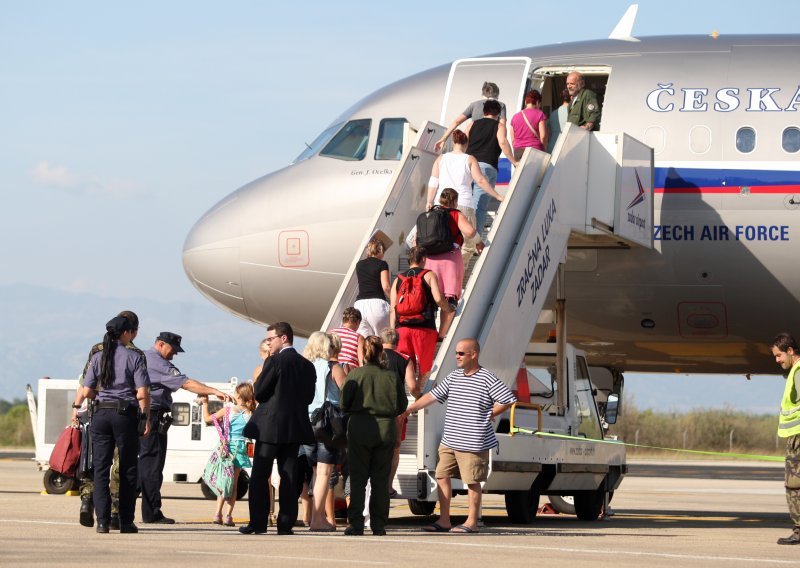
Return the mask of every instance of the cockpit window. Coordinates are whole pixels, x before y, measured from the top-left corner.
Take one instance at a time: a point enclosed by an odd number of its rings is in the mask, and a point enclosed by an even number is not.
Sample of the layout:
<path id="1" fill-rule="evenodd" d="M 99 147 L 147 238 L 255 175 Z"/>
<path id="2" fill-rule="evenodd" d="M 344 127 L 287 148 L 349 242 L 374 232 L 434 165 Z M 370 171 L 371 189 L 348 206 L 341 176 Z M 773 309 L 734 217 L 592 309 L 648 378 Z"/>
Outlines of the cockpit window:
<path id="1" fill-rule="evenodd" d="M 320 134 L 311 145 L 306 144 L 306 149 L 295 159 L 293 163 L 301 162 L 317 154 L 321 148 L 325 145 L 342 126 L 343 123 L 340 122 L 329 127 Z"/>
<path id="2" fill-rule="evenodd" d="M 327 144 L 320 153 L 320 155 L 344 160 L 353 161 L 363 160 L 366 154 L 371 124 L 371 119 L 360 119 L 347 122 Z"/>
<path id="3" fill-rule="evenodd" d="M 407 121 L 401 118 L 381 119 L 375 153 L 375 160 L 398 160 L 402 157 L 404 136 L 404 127 Z"/>

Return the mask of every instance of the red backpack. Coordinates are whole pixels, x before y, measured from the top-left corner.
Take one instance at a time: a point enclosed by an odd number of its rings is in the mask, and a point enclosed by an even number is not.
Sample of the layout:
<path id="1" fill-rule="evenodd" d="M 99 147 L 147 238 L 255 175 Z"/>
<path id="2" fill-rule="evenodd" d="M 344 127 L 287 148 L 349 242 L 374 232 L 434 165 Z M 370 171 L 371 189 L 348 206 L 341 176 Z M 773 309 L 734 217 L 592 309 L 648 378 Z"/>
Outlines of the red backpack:
<path id="1" fill-rule="evenodd" d="M 407 276 L 398 273 L 400 284 L 397 292 L 396 313 L 398 317 L 398 323 L 417 322 L 421 322 L 425 320 L 425 313 L 428 306 L 428 299 L 423 280 L 424 276 L 429 270 L 423 269 L 415 275 Z"/>

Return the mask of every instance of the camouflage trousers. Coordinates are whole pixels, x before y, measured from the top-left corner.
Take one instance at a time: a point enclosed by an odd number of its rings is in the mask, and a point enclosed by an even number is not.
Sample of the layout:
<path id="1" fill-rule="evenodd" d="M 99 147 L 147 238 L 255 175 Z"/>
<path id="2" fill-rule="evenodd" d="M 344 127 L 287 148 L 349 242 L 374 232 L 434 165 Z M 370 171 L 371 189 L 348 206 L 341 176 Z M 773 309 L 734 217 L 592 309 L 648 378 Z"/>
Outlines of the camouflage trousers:
<path id="1" fill-rule="evenodd" d="M 119 485 L 120 481 L 119 470 L 119 457 L 118 450 L 115 448 L 110 474 L 110 488 L 112 504 L 111 509 L 112 515 L 118 515 L 119 511 Z M 80 495 L 82 499 L 92 497 L 94 492 L 94 482 L 92 477 L 80 479 Z"/>
<path id="2" fill-rule="evenodd" d="M 800 528 L 800 434 L 787 438 L 785 469 L 785 479 L 786 495 L 789 511 L 790 518 L 794 526 Z"/>

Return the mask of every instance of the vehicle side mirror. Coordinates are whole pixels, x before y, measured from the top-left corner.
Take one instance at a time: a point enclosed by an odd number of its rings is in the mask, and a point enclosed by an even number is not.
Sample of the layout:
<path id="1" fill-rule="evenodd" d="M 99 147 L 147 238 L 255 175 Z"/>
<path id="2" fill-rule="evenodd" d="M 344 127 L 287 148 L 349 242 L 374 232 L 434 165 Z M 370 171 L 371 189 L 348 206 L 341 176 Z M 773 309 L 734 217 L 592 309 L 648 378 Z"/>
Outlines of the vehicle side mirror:
<path id="1" fill-rule="evenodd" d="M 608 395 L 605 409 L 605 413 L 604 420 L 609 424 L 615 424 L 617 420 L 619 407 L 619 395 L 614 393 Z"/>

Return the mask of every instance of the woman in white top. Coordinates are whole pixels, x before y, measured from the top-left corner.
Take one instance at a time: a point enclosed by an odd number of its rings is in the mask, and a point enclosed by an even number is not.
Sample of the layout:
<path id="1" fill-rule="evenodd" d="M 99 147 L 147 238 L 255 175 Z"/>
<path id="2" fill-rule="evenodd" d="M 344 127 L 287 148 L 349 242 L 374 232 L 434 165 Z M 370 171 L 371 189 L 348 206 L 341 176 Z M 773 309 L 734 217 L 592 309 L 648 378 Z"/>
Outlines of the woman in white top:
<path id="1" fill-rule="evenodd" d="M 482 173 L 476 159 L 466 153 L 468 138 L 466 134 L 459 130 L 455 130 L 452 135 L 453 145 L 452 151 L 439 156 L 433 166 L 429 182 L 426 209 L 431 209 L 440 196 L 442 190 L 446 188 L 453 188 L 458 194 L 458 210 L 462 212 L 472 226 L 478 228 L 475 236 L 465 240 L 461 248 L 463 262 L 465 267 L 470 257 L 476 252 L 476 245 L 480 240 L 480 228 L 476 227 L 476 216 L 473 204 L 472 184 L 473 180 L 487 193 L 502 202 L 503 197 L 497 193 Z"/>

